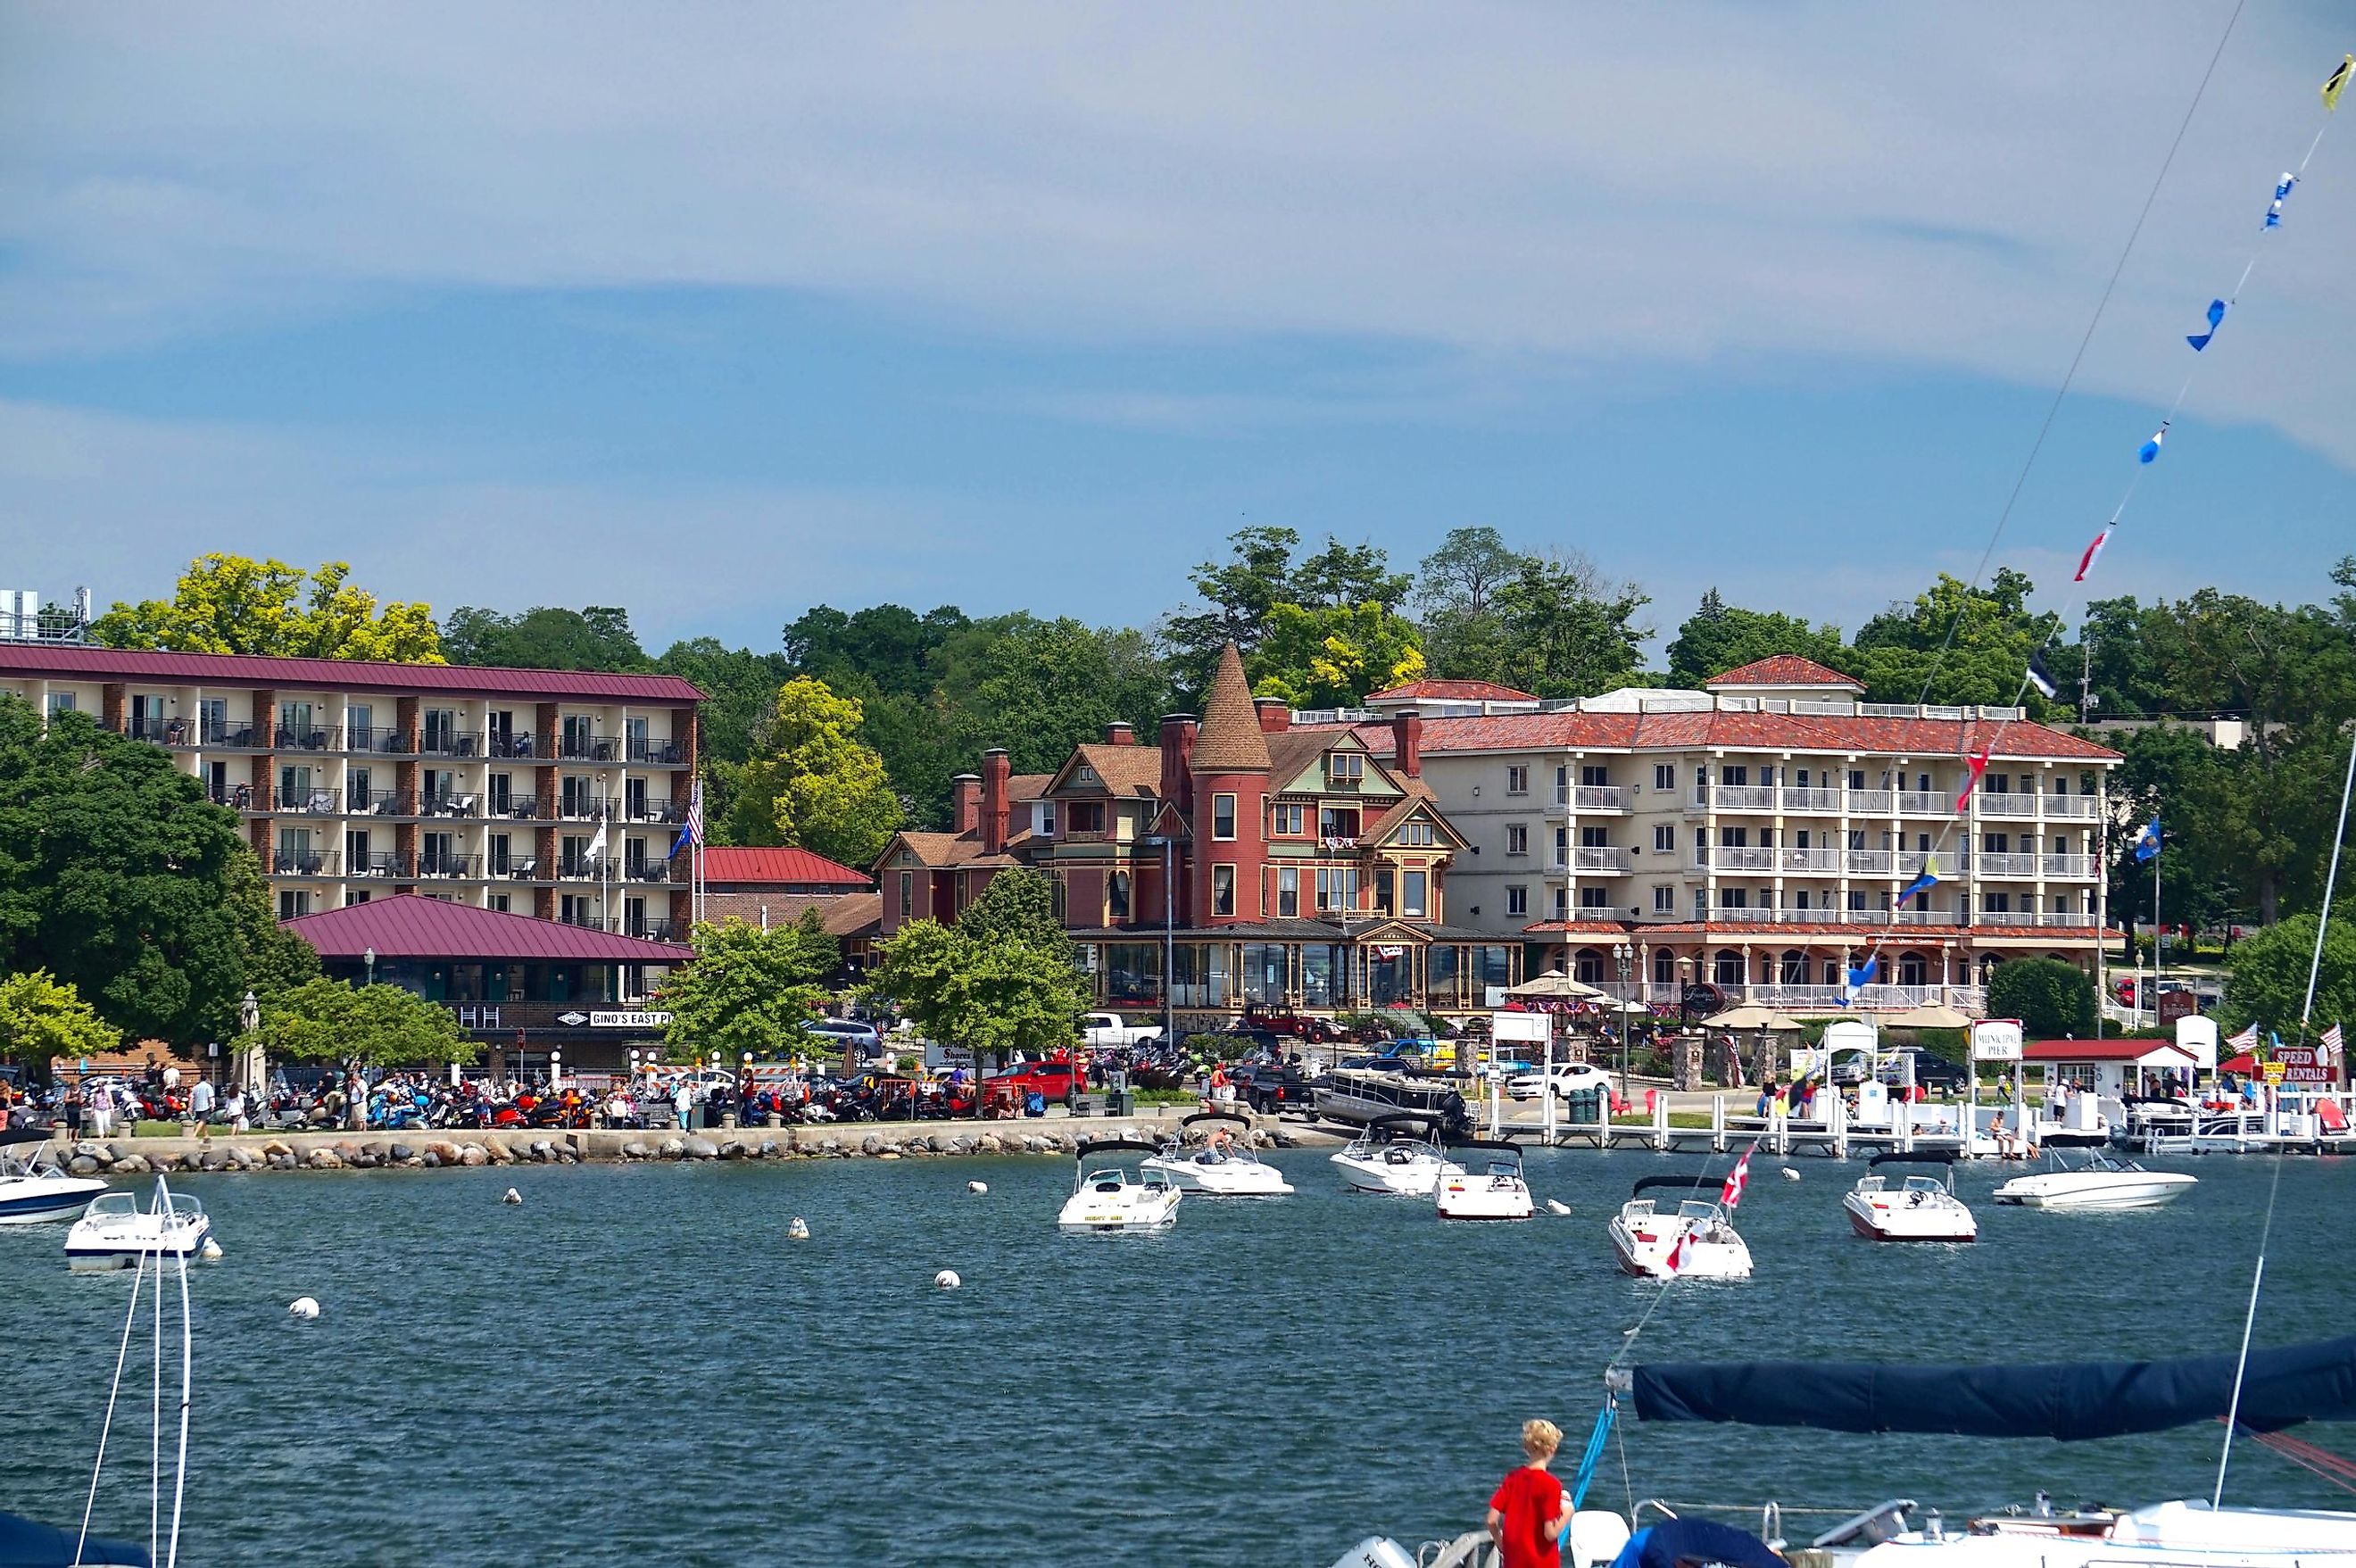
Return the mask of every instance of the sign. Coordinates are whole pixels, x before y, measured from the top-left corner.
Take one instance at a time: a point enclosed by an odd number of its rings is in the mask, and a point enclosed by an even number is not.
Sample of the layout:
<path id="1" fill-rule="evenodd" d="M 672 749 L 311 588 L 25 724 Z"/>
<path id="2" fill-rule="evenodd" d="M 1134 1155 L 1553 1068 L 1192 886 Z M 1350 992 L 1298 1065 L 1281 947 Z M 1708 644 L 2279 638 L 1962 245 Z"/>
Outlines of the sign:
<path id="1" fill-rule="evenodd" d="M 2260 1066 L 2264 1080 L 2269 1085 L 2279 1085 L 2286 1082 L 2288 1069 L 2286 1063 L 2278 1059 L 2267 1061 Z"/>
<path id="2" fill-rule="evenodd" d="M 2162 1025 L 2169 1025 L 2181 1018 L 2198 1013 L 2197 996 L 2189 990 L 2161 992 L 2157 997 L 2157 1009 L 2158 1020 Z"/>
<path id="3" fill-rule="evenodd" d="M 2175 1039 L 2177 1044 L 2190 1052 L 2201 1070 L 2214 1071 L 2218 1058 L 2219 1032 L 2215 1019 L 2195 1014 L 2178 1020 L 2175 1025 Z"/>
<path id="4" fill-rule="evenodd" d="M 2022 1057 L 2022 1026 L 2019 1020 L 1999 1019 L 1987 1019 L 1975 1022 L 1970 1028 L 1971 1059 L 1977 1061 L 2019 1062 Z"/>
<path id="5" fill-rule="evenodd" d="M 1403 944 L 1375 944 L 1369 949 L 1376 959 L 1382 961 L 1393 961 L 1403 956 L 1407 950 Z"/>
<path id="6" fill-rule="evenodd" d="M 563 1013 L 556 1015 L 556 1022 L 570 1027 L 578 1027 L 589 1022 L 589 1015 L 576 1010 Z"/>
<path id="7" fill-rule="evenodd" d="M 2318 1048 L 2306 1047 L 2276 1048 L 2269 1061 L 2264 1065 L 2267 1082 L 2274 1083 L 2328 1085 L 2332 1081 L 2331 1069 Z"/>
<path id="8" fill-rule="evenodd" d="M 1492 1038 L 1498 1041 L 1519 1041 L 1544 1044 L 1552 1038 L 1552 1020 L 1550 1015 L 1540 1013 L 1499 1011 L 1492 1017 Z"/>
<path id="9" fill-rule="evenodd" d="M 637 1011 L 591 1011 L 586 1021 L 591 1028 L 653 1029 L 666 1026 L 671 1020 L 672 1015 L 668 1012 Z M 578 1014 L 568 1014 L 561 1017 L 560 1021 L 573 1022 L 578 1019 Z"/>

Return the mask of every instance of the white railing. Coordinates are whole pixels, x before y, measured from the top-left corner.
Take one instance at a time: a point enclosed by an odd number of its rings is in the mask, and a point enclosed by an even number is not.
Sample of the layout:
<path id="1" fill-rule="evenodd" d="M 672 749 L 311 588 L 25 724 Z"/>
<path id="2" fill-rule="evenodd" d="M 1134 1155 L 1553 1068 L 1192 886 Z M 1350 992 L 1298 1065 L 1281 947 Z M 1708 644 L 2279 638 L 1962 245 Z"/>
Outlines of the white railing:
<path id="1" fill-rule="evenodd" d="M 1888 875 L 1892 871 L 1893 853 L 1887 851 L 1850 850 L 1846 853 L 1846 868 L 1852 873 Z"/>
<path id="2" fill-rule="evenodd" d="M 1846 811 L 1848 815 L 1888 815 L 1891 813 L 1894 799 L 1893 792 L 1888 789 L 1850 789 L 1846 792 Z"/>
<path id="3" fill-rule="evenodd" d="M 1941 859 L 1941 875 L 1943 879 L 1961 874 L 1971 863 L 1971 854 L 1962 851 L 1917 851 L 1899 852 L 1896 862 L 1897 874 L 1911 877 L 1920 874 L 1926 859 L 1936 856 Z"/>
<path id="4" fill-rule="evenodd" d="M 1572 848 L 1572 868 L 1579 871 L 1625 872 L 1631 869 L 1629 853 L 1623 848 L 1610 846 L 1582 846 Z"/>
<path id="5" fill-rule="evenodd" d="M 1572 802 L 1578 810 L 1617 811 L 1625 809 L 1624 792 L 1619 786 L 1580 785 L 1573 787 Z"/>
<path id="6" fill-rule="evenodd" d="M 1773 811 L 1776 790 L 1772 786 L 1719 785 L 1712 788 L 1713 804 L 1719 810 Z"/>
<path id="7" fill-rule="evenodd" d="M 2045 854 L 2041 859 L 2041 871 L 2046 877 L 2087 878 L 2097 875 L 2096 857 L 2074 854 Z"/>
<path id="8" fill-rule="evenodd" d="M 1957 926 L 1964 922 L 1961 911 L 1911 908 L 1896 910 L 1895 924 L 1906 927 Z"/>
<path id="9" fill-rule="evenodd" d="M 2006 916 L 1983 916 L 1983 923 L 1998 924 L 2008 922 L 2016 925 L 2060 929 L 2093 929 L 2097 918 L 2094 915 L 2082 911 L 2059 911 Z"/>
<path id="10" fill-rule="evenodd" d="M 1978 872 L 1982 877 L 2035 877 L 2039 873 L 2040 857 L 2036 853 L 2005 853 L 1982 851 L 1978 859 Z"/>
<path id="11" fill-rule="evenodd" d="M 2049 794 L 2044 797 L 2043 815 L 2049 818 L 2069 820 L 2096 820 L 2102 813 L 2103 800 L 2099 796 Z"/>
<path id="12" fill-rule="evenodd" d="M 1979 816 L 2018 818 L 2037 816 L 2040 797 L 2034 795 L 2002 793 L 1981 790 L 1976 792 L 1974 798 Z"/>
<path id="13" fill-rule="evenodd" d="M 1724 870 L 1769 870 L 1774 867 L 1776 851 L 1767 847 L 1718 846 L 1710 850 L 1710 863 L 1714 868 Z"/>
<path id="14" fill-rule="evenodd" d="M 1826 815 L 1837 814 L 1839 808 L 1839 791 L 1832 789 L 1786 787 L 1780 790 L 1783 811 Z"/>
<path id="15" fill-rule="evenodd" d="M 1946 816 L 1954 813 L 1954 798 L 1951 793 L 1943 791 L 1900 791 L 1898 799 L 1898 809 L 1901 815 L 1927 816 Z"/>
<path id="16" fill-rule="evenodd" d="M 1841 869 L 1841 852 L 1834 849 L 1802 848 L 1785 848 L 1766 852 L 1773 855 L 1773 868 L 1790 873 L 1836 874 Z"/>
<path id="17" fill-rule="evenodd" d="M 1711 911 L 1708 918 L 1711 921 L 1731 923 L 1772 923 L 1789 919 L 1794 918 L 1786 912 L 1774 909 L 1745 907 L 1719 907 Z"/>

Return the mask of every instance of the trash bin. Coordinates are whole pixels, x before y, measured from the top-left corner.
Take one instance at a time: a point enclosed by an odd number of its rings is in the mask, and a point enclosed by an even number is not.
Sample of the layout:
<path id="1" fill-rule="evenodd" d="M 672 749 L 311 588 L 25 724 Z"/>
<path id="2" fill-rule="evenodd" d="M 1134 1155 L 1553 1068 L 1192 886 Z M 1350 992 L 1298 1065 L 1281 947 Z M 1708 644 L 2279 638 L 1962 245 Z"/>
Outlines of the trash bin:
<path id="1" fill-rule="evenodd" d="M 1600 1091 L 1593 1089 L 1573 1090 L 1564 1097 L 1563 1116 L 1571 1124 L 1592 1126 L 1601 1119 Z"/>
<path id="2" fill-rule="evenodd" d="M 1134 1114 L 1133 1092 L 1125 1086 L 1109 1088 L 1106 1090 L 1107 1114 L 1116 1117 L 1126 1117 Z"/>

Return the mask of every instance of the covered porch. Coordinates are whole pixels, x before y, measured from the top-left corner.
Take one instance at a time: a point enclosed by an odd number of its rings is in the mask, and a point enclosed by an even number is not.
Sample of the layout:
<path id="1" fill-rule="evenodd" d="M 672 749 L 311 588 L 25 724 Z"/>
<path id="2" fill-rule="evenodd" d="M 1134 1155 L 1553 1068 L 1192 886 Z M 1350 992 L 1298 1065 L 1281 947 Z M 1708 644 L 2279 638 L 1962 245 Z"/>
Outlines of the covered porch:
<path id="1" fill-rule="evenodd" d="M 1166 977 L 1163 934 L 1130 929 L 1074 933 L 1083 968 L 1093 976 L 1098 1004 L 1114 1010 L 1153 1011 L 1167 1004 L 1189 1012 L 1333 1014 L 1396 1006 L 1443 1013 L 1480 1012 L 1494 1004 L 1492 995 L 1521 979 L 1521 943 L 1419 922 L 1379 920 L 1361 925 L 1302 920 L 1171 931 Z"/>

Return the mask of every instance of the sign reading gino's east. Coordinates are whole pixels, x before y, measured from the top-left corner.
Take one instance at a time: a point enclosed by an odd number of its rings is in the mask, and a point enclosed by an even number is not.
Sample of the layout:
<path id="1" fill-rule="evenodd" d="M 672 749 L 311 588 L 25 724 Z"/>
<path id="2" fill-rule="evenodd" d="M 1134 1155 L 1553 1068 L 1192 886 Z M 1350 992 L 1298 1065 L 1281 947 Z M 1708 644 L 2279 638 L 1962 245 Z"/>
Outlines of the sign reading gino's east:
<path id="1" fill-rule="evenodd" d="M 588 1014 L 587 1023 L 593 1028 L 655 1029 L 665 1026 L 671 1021 L 672 1014 L 663 1011 L 593 1011 Z"/>

